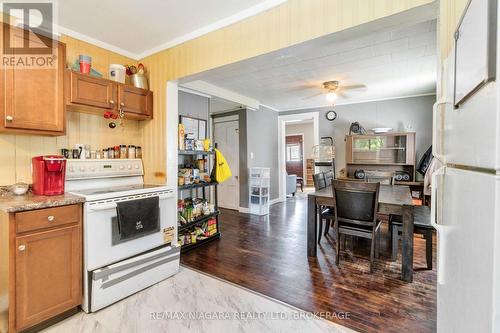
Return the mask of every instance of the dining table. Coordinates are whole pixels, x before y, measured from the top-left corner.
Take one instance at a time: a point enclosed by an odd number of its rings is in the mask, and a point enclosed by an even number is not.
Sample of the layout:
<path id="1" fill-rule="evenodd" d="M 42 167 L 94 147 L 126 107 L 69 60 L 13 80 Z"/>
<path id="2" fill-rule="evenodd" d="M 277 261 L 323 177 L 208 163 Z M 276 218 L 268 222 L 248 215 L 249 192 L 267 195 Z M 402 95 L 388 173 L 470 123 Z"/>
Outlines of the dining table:
<path id="1" fill-rule="evenodd" d="M 403 223 L 402 234 L 402 256 L 401 279 L 408 282 L 413 281 L 413 231 L 414 227 L 413 218 L 413 202 L 411 194 L 410 187 L 405 185 L 380 185 L 378 209 L 378 214 L 389 214 L 402 216 Z M 334 207 L 333 194 L 333 190 L 331 186 L 327 187 L 308 194 L 307 221 L 307 253 L 309 257 L 317 257 L 318 236 L 319 206 Z"/>

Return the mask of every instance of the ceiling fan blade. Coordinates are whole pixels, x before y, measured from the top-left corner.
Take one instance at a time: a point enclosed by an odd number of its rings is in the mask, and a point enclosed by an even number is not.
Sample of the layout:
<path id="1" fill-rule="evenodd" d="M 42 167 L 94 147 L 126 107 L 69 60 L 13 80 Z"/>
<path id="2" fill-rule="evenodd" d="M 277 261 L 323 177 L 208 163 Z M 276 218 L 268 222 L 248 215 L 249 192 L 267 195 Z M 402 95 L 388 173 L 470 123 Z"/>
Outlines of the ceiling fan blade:
<path id="1" fill-rule="evenodd" d="M 302 100 L 306 100 L 319 96 L 325 94 L 322 92 L 318 92 L 320 93 L 317 93 L 313 95 L 312 95 L 302 98 Z"/>
<path id="2" fill-rule="evenodd" d="M 342 98 L 345 99 L 349 98 L 349 96 L 347 96 L 344 92 L 340 91 L 336 92 L 337 95 Z"/>
<path id="3" fill-rule="evenodd" d="M 366 89 L 367 87 L 367 86 L 363 84 L 355 84 L 357 85 L 341 86 L 342 91 L 343 90 L 349 90 Z"/>

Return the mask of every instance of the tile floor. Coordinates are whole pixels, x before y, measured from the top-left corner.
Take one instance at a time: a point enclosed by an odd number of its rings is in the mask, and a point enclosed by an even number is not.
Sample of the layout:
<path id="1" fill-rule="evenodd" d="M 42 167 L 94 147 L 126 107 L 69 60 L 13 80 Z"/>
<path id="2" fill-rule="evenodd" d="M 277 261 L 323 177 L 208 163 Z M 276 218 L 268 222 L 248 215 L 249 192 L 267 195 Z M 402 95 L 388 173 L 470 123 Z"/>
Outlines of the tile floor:
<path id="1" fill-rule="evenodd" d="M 96 313 L 88 314 L 81 312 L 43 331 L 47 333 L 88 332 L 118 332 L 122 333 L 137 332 L 264 332 L 354 332 L 327 320 L 315 318 L 311 314 L 234 285 L 181 266 L 180 272 L 174 276 Z M 219 316 L 219 319 L 208 319 L 209 316 Z"/>

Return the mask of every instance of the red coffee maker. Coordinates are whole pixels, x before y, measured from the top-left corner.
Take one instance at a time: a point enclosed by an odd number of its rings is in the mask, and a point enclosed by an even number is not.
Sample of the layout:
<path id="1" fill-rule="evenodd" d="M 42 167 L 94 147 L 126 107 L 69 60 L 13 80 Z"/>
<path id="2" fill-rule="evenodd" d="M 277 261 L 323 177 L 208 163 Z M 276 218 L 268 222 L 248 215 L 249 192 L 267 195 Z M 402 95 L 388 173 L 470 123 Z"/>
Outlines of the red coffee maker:
<path id="1" fill-rule="evenodd" d="M 38 195 L 58 195 L 64 193 L 65 175 L 66 160 L 63 156 L 51 155 L 44 156 L 37 156 L 32 158 L 32 166 L 33 194 Z"/>

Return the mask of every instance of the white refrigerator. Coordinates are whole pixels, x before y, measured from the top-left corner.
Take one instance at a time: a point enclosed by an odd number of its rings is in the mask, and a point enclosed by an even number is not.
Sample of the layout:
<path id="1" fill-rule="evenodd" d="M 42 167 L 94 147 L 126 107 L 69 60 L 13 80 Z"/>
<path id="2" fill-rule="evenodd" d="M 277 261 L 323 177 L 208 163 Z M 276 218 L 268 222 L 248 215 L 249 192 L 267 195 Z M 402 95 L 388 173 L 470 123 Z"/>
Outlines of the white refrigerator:
<path id="1" fill-rule="evenodd" d="M 495 65 L 494 75 L 496 79 L 484 84 L 455 109 L 454 97 L 458 79 L 468 78 L 467 84 L 472 84 L 481 74 L 475 61 L 484 62 L 479 45 L 466 45 L 460 38 L 473 44 L 482 43 L 489 39 L 488 45 L 496 49 L 499 44 L 497 35 L 492 39 L 491 28 L 497 28 L 498 23 L 496 19 L 487 32 L 480 27 L 485 18 L 481 13 L 487 0 L 472 0 L 460 26 L 458 47 L 462 49 L 455 53 L 446 60 L 441 72 L 446 78 L 443 88 L 445 96 L 434 105 L 433 153 L 440 166 L 432 175 L 432 221 L 438 233 L 437 332 L 500 332 L 500 104 L 500 86 L 497 82 L 500 78 L 500 52 L 489 52 L 490 66 Z"/>

